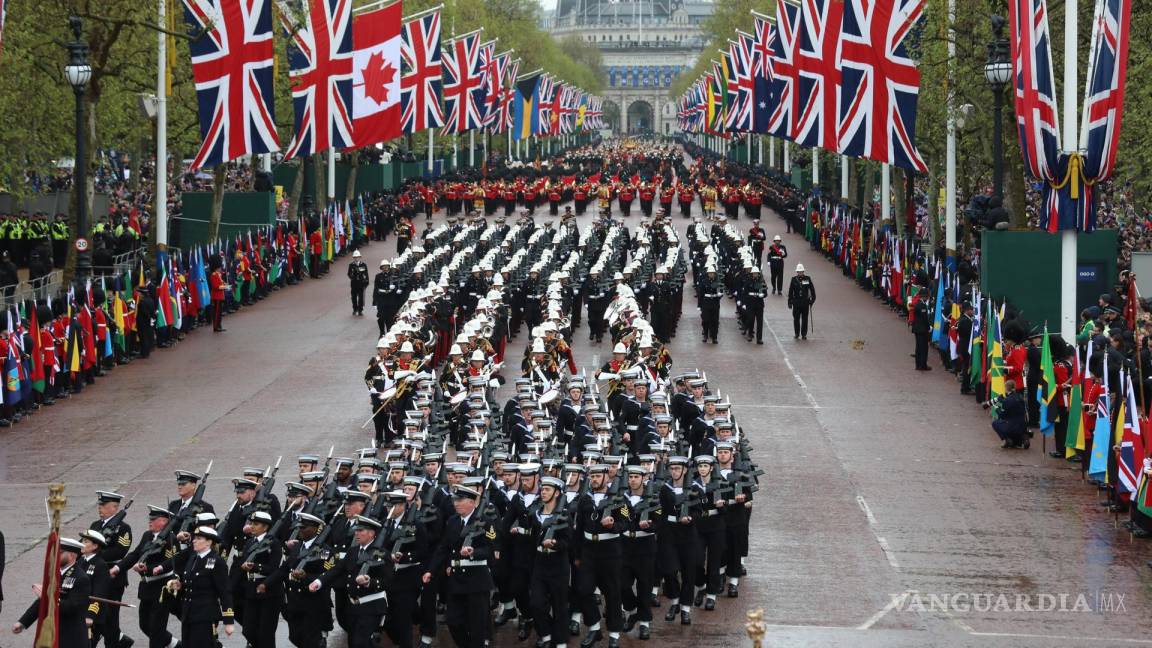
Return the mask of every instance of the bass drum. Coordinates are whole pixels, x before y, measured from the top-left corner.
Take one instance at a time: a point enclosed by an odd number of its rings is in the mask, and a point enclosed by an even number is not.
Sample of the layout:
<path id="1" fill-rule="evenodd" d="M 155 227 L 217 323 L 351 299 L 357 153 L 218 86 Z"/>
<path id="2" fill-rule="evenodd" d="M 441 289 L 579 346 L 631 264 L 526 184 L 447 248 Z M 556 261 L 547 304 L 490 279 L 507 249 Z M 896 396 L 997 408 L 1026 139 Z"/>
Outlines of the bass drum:
<path id="1" fill-rule="evenodd" d="M 539 399 L 539 402 L 543 407 L 557 400 L 560 396 L 560 391 L 556 389 L 550 389 L 542 394 Z"/>

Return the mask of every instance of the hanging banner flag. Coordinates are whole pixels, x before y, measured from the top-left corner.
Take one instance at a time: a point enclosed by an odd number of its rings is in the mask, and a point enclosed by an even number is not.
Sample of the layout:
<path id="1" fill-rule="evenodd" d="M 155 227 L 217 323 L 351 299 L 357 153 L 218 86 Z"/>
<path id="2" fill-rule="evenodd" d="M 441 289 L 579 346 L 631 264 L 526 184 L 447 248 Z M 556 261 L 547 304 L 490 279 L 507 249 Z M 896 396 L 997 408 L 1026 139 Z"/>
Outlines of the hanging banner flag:
<path id="1" fill-rule="evenodd" d="M 927 173 L 927 167 L 914 144 L 920 73 L 909 52 L 906 42 L 916 29 L 923 15 L 924 0 L 847 0 L 843 5 L 843 21 L 837 66 L 840 70 L 837 151 L 847 155 L 879 161 Z"/>
<path id="2" fill-rule="evenodd" d="M 281 0 L 280 20 L 289 41 L 287 49 L 295 119 L 295 133 L 285 152 L 287 158 L 312 154 L 330 147 L 345 148 L 352 144 L 353 35 L 351 25 L 352 13 L 351 0 L 310 0 L 303 25 L 294 23 L 291 7 Z"/>
<path id="3" fill-rule="evenodd" d="M 534 72 L 515 82 L 515 88 L 516 92 L 513 109 L 513 139 L 519 141 L 530 137 L 538 132 L 540 128 L 538 104 L 540 100 L 539 87 L 542 75 L 538 72 Z"/>
<path id="4" fill-rule="evenodd" d="M 785 0 L 777 0 L 776 29 L 776 37 L 772 51 L 772 65 L 773 69 L 772 92 L 773 106 L 769 121 L 769 134 L 791 140 L 797 123 L 799 108 L 799 70 L 796 64 L 798 55 L 799 35 L 802 19 L 802 14 L 799 4 Z"/>
<path id="5" fill-rule="evenodd" d="M 455 134 L 479 128 L 483 123 L 484 81 L 484 70 L 481 64 L 480 53 L 481 49 L 479 32 L 450 40 L 447 45 L 448 52 L 443 59 L 444 75 L 443 96 L 447 114 L 447 123 L 444 129 L 444 133 Z"/>
<path id="6" fill-rule="evenodd" d="M 354 125 L 353 147 L 371 146 L 403 135 L 401 124 L 400 84 L 402 3 L 397 2 L 386 7 L 356 15 L 353 19 L 353 60 L 352 97 Z"/>
<path id="7" fill-rule="evenodd" d="M 751 99 L 752 103 L 752 132 L 768 133 L 776 100 L 772 95 L 772 87 L 774 80 L 773 52 L 776 45 L 777 37 L 776 28 L 774 19 L 756 15 L 753 38 L 750 44 L 751 58 L 750 62 L 753 79 Z"/>
<path id="8" fill-rule="evenodd" d="M 202 144 L 191 165 L 192 170 L 213 166 L 247 155 L 270 153 L 279 149 L 273 109 L 273 45 L 271 0 L 184 0 L 186 21 L 192 30 L 203 34 L 189 43 L 197 98 Z"/>
<path id="9" fill-rule="evenodd" d="M 444 125 L 445 118 L 441 104 L 442 86 L 441 29 L 440 12 L 438 9 L 428 14 L 403 23 L 401 46 L 401 54 L 404 70 L 401 80 L 402 125 L 404 133 L 414 133 Z"/>
<path id="10" fill-rule="evenodd" d="M 799 111 L 796 115 L 793 139 L 801 145 L 835 150 L 837 146 L 837 103 L 839 94 L 840 72 L 837 59 L 844 3 L 838 0 L 808 0 L 802 6 L 796 64 L 798 68 L 798 101 Z"/>

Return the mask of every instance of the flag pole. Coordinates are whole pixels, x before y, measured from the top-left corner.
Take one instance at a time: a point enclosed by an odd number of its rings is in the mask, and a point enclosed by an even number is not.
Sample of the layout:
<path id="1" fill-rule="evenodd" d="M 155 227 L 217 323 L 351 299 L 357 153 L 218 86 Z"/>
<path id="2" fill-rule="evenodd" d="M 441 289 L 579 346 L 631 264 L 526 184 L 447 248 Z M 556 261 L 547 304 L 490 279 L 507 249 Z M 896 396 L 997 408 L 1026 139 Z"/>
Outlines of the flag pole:
<path id="1" fill-rule="evenodd" d="M 335 147 L 330 147 L 328 151 L 327 168 L 327 194 L 329 202 L 335 201 L 335 185 L 336 179 L 335 154 Z"/>
<path id="2" fill-rule="evenodd" d="M 431 178 L 433 170 L 433 158 L 434 136 L 434 128 L 428 128 L 427 166 L 427 172 Z"/>
<path id="3" fill-rule="evenodd" d="M 161 30 L 158 34 L 158 55 L 156 101 L 156 189 L 153 212 L 155 215 L 157 249 L 162 252 L 166 250 L 168 241 L 167 182 L 167 71 L 167 34 Z M 167 25 L 167 0 L 158 0 L 158 25 L 163 27 Z"/>
<path id="4" fill-rule="evenodd" d="M 469 131 L 469 166 L 473 168 L 475 167 L 475 129 Z"/>
<path id="5" fill-rule="evenodd" d="M 1075 154 L 1078 150 L 1077 87 L 1077 72 L 1078 6 L 1077 0 L 1065 0 L 1064 68 L 1063 91 L 1063 131 L 1062 135 L 1064 154 Z M 1065 339 L 1075 340 L 1077 271 L 1077 229 L 1073 227 L 1061 231 L 1061 328 Z"/>
<path id="6" fill-rule="evenodd" d="M 849 163 L 847 155 L 840 155 L 841 187 L 841 197 L 846 203 L 849 199 Z"/>
<path id="7" fill-rule="evenodd" d="M 945 247 L 947 267 L 954 271 L 957 267 L 956 205 L 957 177 L 957 146 L 956 121 L 953 109 L 953 101 L 949 90 L 948 103 L 946 154 L 945 214 Z M 948 0 L 948 21 L 949 25 L 948 52 L 949 69 L 947 70 L 945 80 L 950 83 L 953 63 L 956 59 L 955 31 L 956 9 L 956 0 Z"/>
<path id="8" fill-rule="evenodd" d="M 428 14 L 438 11 L 444 8 L 444 4 L 440 2 L 440 4 L 407 16 L 403 17 L 402 22 L 408 22 L 423 17 Z"/>

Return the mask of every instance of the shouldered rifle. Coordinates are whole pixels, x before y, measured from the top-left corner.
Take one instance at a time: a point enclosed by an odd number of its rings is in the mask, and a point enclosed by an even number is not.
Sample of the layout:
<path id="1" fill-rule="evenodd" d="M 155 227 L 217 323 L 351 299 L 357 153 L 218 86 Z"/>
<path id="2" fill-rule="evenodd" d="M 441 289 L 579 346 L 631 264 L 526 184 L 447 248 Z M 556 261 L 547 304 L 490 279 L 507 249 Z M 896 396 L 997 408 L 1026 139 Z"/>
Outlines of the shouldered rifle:
<path id="1" fill-rule="evenodd" d="M 306 569 L 307 564 L 317 559 L 325 546 L 333 528 L 332 524 L 326 524 L 319 534 L 315 537 L 311 546 L 302 552 L 295 564 L 293 571 L 302 571 Z"/>
<path id="2" fill-rule="evenodd" d="M 291 515 L 286 511 L 279 517 L 274 525 L 265 533 L 264 537 L 246 552 L 241 563 L 248 563 L 253 562 L 257 558 L 271 550 L 273 543 L 278 543 L 281 530 Z"/>
<path id="3" fill-rule="evenodd" d="M 260 487 L 257 491 L 253 499 L 253 504 L 258 508 L 262 505 L 266 506 L 267 501 L 271 498 L 276 479 L 276 475 L 279 469 L 282 460 L 282 456 L 277 458 L 275 465 L 266 470 L 262 479 Z"/>
<path id="4" fill-rule="evenodd" d="M 678 518 L 693 518 L 692 511 L 694 508 L 698 509 L 702 504 L 702 497 L 700 492 L 688 485 L 682 489 L 681 495 L 677 497 L 677 502 L 679 510 Z"/>
<path id="5" fill-rule="evenodd" d="M 490 489 L 485 487 L 482 491 L 476 507 L 467 527 L 464 531 L 464 539 L 461 547 L 471 547 L 476 537 L 485 533 L 485 529 L 489 521 L 487 513 L 490 497 Z M 488 470 L 486 470 L 484 483 L 488 482 Z"/>
<path id="6" fill-rule="evenodd" d="M 118 511 L 105 523 L 104 527 L 108 529 L 108 533 L 111 534 L 118 530 L 119 527 L 125 518 L 128 511 L 132 505 L 135 497 L 131 497 Z M 111 537 L 107 539 L 111 542 Z"/>
<path id="7" fill-rule="evenodd" d="M 649 478 L 645 486 L 641 501 L 638 506 L 639 514 L 639 521 L 646 522 L 650 520 L 652 513 L 660 508 L 659 493 L 656 478 Z"/>
<path id="8" fill-rule="evenodd" d="M 567 514 L 563 507 L 557 507 L 551 517 L 542 523 L 543 533 L 541 539 L 541 545 L 548 540 L 554 540 L 555 532 L 569 528 L 569 522 Z M 546 548 L 545 551 L 553 551 L 553 549 Z"/>
<path id="9" fill-rule="evenodd" d="M 152 556 L 162 553 L 167 545 L 174 540 L 177 534 L 186 530 L 186 525 L 195 520 L 196 516 L 200 511 L 207 480 L 211 471 L 212 461 L 210 461 L 204 475 L 188 505 L 171 517 L 165 526 L 159 533 L 155 534 L 150 544 L 139 556 L 138 563 L 143 563 Z"/>

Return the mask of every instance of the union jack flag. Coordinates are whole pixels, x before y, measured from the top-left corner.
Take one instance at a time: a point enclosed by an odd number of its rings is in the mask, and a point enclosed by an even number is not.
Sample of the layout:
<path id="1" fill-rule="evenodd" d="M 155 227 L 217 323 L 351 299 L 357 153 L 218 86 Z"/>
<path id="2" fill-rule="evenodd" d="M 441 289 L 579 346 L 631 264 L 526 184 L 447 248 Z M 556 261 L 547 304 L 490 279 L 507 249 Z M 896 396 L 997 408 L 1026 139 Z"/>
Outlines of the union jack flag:
<path id="1" fill-rule="evenodd" d="M 771 95 L 773 104 L 769 120 L 768 132 L 776 136 L 792 140 L 792 134 L 799 108 L 798 87 L 798 69 L 795 63 L 799 41 L 799 31 L 802 18 L 799 4 L 786 0 L 777 0 L 776 25 L 776 35 L 772 49 L 772 63 L 773 75 Z"/>
<path id="2" fill-rule="evenodd" d="M 580 96 L 580 92 L 577 88 L 565 84 L 561 98 L 560 111 L 560 134 L 567 134 L 572 133 L 575 129 L 575 122 Z"/>
<path id="3" fill-rule="evenodd" d="M 203 143 L 191 164 L 194 169 L 216 165 L 246 155 L 269 153 L 279 149 L 273 109 L 273 45 L 271 0 L 184 0 L 186 22 L 196 31 L 204 31 L 203 35 L 190 43 L 190 47 Z"/>
<path id="4" fill-rule="evenodd" d="M 543 74 L 540 79 L 538 89 L 539 104 L 535 109 L 538 111 L 539 123 L 537 135 L 546 135 L 550 133 L 551 125 L 552 103 L 554 88 L 554 82 L 550 74 Z"/>
<path id="5" fill-rule="evenodd" d="M 505 76 L 510 60 L 510 53 L 495 55 L 495 40 L 483 45 L 481 51 L 482 66 L 486 68 L 485 77 L 485 98 L 484 127 L 488 132 L 497 133 L 502 132 L 501 107 L 504 92 Z"/>
<path id="6" fill-rule="evenodd" d="M 484 81 L 484 70 L 480 56 L 481 48 L 479 33 L 460 37 L 448 42 L 449 52 L 444 59 L 445 78 L 443 90 L 444 100 L 448 111 L 447 124 L 443 130 L 447 133 L 460 133 L 480 127 L 483 123 Z"/>
<path id="7" fill-rule="evenodd" d="M 1037 179 L 1054 179 L 1061 142 L 1053 75 L 1046 4 L 1044 0 L 1010 0 L 1010 23 L 1016 112 L 1025 164 L 1030 174 Z"/>
<path id="8" fill-rule="evenodd" d="M 1129 40 L 1131 0 L 1097 0 L 1085 95 L 1080 147 L 1085 153 L 1084 173 L 1088 177 L 1099 181 L 1110 177 L 1114 170 L 1120 132 L 1125 90 Z"/>
<path id="9" fill-rule="evenodd" d="M 923 16 L 924 0 L 847 0 L 844 4 L 839 63 L 842 82 L 839 91 L 837 149 L 840 153 L 884 162 L 926 173 L 927 167 L 915 146 L 915 130 L 920 73 L 908 50 L 907 42 Z"/>
<path id="10" fill-rule="evenodd" d="M 445 125 L 445 117 L 440 103 L 442 91 L 441 27 L 440 14 L 438 10 L 429 14 L 404 23 L 401 37 L 401 55 L 404 72 L 401 78 L 401 98 L 403 131 L 408 134 Z"/>
<path id="11" fill-rule="evenodd" d="M 295 112 L 295 133 L 285 153 L 288 158 L 300 155 L 310 155 L 330 147 L 345 148 L 352 145 L 353 121 L 352 107 L 353 51 L 351 20 L 352 0 L 304 0 L 310 6 L 303 26 L 297 25 L 290 17 L 294 13 L 287 2 L 282 1 L 280 15 L 282 25 L 290 41 L 288 47 L 289 77 L 293 86 L 292 93 Z"/>
<path id="12" fill-rule="evenodd" d="M 592 97 L 589 101 L 585 114 L 585 120 L 586 130 L 590 130 L 603 128 L 603 123 L 602 119 L 603 113 L 603 99 L 599 97 Z"/>
<path id="13" fill-rule="evenodd" d="M 754 66 L 753 61 L 754 37 L 738 32 L 736 40 L 730 42 L 726 55 L 729 72 L 727 88 L 728 100 L 728 113 L 725 126 L 727 130 L 747 132 L 753 130 L 753 112 L 756 99 L 754 95 L 755 88 L 753 74 Z"/>
<path id="14" fill-rule="evenodd" d="M 562 133 L 563 109 L 568 85 L 557 81 L 551 91 L 553 95 L 550 97 L 548 133 L 554 135 Z"/>
<path id="15" fill-rule="evenodd" d="M 1132 382 L 1130 373 L 1126 377 L 1126 396 L 1123 425 L 1120 447 L 1117 453 L 1117 463 L 1119 482 L 1119 493 L 1130 496 L 1138 490 L 1141 466 L 1137 462 L 1144 457 L 1144 443 L 1142 438 L 1141 423 Z"/>
<path id="16" fill-rule="evenodd" d="M 501 97 L 500 110 L 500 120 L 502 124 L 500 132 L 504 132 L 512 128 L 514 119 L 513 106 L 516 90 L 515 83 L 520 67 L 520 59 L 516 59 L 509 62 L 508 69 L 507 81 Z"/>
<path id="17" fill-rule="evenodd" d="M 840 74 L 837 57 L 844 3 L 836 0 L 806 0 L 802 6 L 799 45 L 797 52 L 799 111 L 796 116 L 792 139 L 805 146 L 836 149 L 837 126 L 836 115 Z"/>

